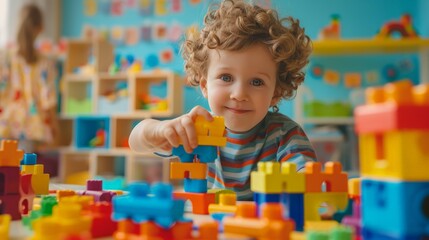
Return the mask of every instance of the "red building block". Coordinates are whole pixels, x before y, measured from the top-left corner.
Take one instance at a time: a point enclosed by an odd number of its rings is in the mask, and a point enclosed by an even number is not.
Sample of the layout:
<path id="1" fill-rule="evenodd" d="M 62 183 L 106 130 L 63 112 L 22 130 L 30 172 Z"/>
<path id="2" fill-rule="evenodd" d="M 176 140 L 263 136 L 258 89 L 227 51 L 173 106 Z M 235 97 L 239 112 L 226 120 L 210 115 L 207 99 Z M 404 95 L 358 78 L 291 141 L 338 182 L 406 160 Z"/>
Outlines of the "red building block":
<path id="1" fill-rule="evenodd" d="M 25 215 L 29 213 L 32 209 L 33 205 L 33 201 L 35 197 L 35 194 L 32 188 L 31 182 L 32 180 L 32 175 L 30 174 L 23 174 L 25 175 L 21 175 L 21 186 L 20 190 L 21 200 L 20 198 L 21 213 Z"/>
<path id="2" fill-rule="evenodd" d="M 0 195 L 19 194 L 20 188 L 20 168 L 18 167 L 0 167 Z"/>
<path id="3" fill-rule="evenodd" d="M 112 236 L 114 232 L 118 230 L 118 223 L 113 221 L 111 218 L 112 210 L 112 204 L 109 202 L 96 202 L 91 204 L 88 212 L 86 213 L 92 217 L 91 232 L 92 237 L 95 238 L 103 237 Z"/>

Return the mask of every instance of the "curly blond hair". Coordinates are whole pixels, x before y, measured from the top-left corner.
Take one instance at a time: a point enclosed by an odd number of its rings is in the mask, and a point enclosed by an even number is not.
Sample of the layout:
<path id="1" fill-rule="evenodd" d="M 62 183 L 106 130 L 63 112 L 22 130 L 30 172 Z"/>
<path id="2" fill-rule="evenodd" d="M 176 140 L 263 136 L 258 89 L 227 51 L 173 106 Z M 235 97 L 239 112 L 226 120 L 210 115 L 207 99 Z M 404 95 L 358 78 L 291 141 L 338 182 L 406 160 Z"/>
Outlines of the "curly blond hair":
<path id="1" fill-rule="evenodd" d="M 201 79 L 205 79 L 209 59 L 208 52 L 209 49 L 231 50 L 233 51 L 243 49 L 257 43 L 262 43 L 266 45 L 272 55 L 274 60 L 277 64 L 277 84 L 274 97 L 288 99 L 293 97 L 297 88 L 304 80 L 305 74 L 303 69 L 309 61 L 309 56 L 312 50 L 310 38 L 305 33 L 304 28 L 300 28 L 299 21 L 291 17 L 279 19 L 278 14 L 275 10 L 269 9 L 264 9 L 258 6 L 247 3 L 241 0 L 224 0 L 220 4 L 214 5 L 209 10 L 204 19 L 204 26 L 200 34 L 188 34 L 186 41 L 182 44 L 182 53 L 185 63 L 185 70 L 190 84 L 195 86 L 199 85 Z"/>

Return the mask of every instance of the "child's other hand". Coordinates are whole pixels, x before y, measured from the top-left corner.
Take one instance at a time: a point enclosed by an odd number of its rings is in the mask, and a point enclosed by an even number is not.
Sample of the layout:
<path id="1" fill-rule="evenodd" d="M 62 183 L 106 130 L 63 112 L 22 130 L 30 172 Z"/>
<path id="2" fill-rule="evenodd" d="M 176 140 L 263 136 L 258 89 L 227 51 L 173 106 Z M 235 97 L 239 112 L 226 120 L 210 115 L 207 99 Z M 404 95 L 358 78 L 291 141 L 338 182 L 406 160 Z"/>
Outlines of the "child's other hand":
<path id="1" fill-rule="evenodd" d="M 203 116 L 207 121 L 213 121 L 212 115 L 205 109 L 200 106 L 195 106 L 189 113 L 174 119 L 161 122 L 156 128 L 155 131 L 156 139 L 160 139 L 158 147 L 164 150 L 169 151 L 174 147 L 178 147 L 181 142 L 186 152 L 190 153 L 198 146 L 196 130 L 194 124 L 195 118 L 199 115 Z"/>

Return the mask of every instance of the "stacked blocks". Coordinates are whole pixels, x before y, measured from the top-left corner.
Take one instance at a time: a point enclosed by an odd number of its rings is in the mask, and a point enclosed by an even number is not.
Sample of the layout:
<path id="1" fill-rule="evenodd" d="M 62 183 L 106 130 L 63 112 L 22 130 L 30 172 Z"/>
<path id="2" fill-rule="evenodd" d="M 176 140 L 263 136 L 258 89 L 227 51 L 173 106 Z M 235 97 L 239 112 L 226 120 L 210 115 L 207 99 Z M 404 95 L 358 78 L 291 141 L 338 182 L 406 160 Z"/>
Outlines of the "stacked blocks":
<path id="1" fill-rule="evenodd" d="M 114 234 L 114 238 L 118 240 L 136 239 L 181 240 L 207 240 L 212 240 L 217 239 L 218 226 L 215 222 L 205 223 L 199 226 L 199 236 L 192 236 L 193 224 L 191 220 L 187 220 L 183 218 L 184 210 L 184 201 L 179 199 L 173 199 L 172 186 L 168 184 L 158 183 L 153 184 L 151 189 L 147 183 L 142 182 L 140 183 L 133 183 L 129 185 L 129 195 L 117 196 L 113 198 L 113 213 L 112 218 L 118 222 L 118 230 Z"/>
<path id="2" fill-rule="evenodd" d="M 209 205 L 215 203 L 216 193 L 207 193 L 207 167 L 206 163 L 214 162 L 217 157 L 217 146 L 226 146 L 226 138 L 223 136 L 225 131 L 224 120 L 222 117 L 214 117 L 214 121 L 210 122 L 206 121 L 204 117 L 198 116 L 194 122 L 198 140 L 198 147 L 194 149 L 191 154 L 186 153 L 183 148 L 183 146 L 173 149 L 173 155 L 180 157 L 180 162 L 172 162 L 170 166 L 170 177 L 173 179 L 184 179 L 184 192 L 175 192 L 174 197 L 192 201 L 192 209 L 194 214 L 208 214 Z"/>
<path id="3" fill-rule="evenodd" d="M 356 130 L 359 136 L 361 163 L 361 174 L 363 178 L 361 183 L 362 233 L 363 239 L 421 239 L 429 236 L 429 153 L 427 143 L 429 135 L 429 84 L 414 86 L 410 81 L 406 80 L 392 83 L 379 88 L 371 88 L 367 90 L 367 104 L 359 107 L 355 111 Z"/>
<path id="4" fill-rule="evenodd" d="M 18 142 L 11 140 L 2 140 L 0 147 L 0 200 L 2 204 L 3 213 L 11 215 L 12 220 L 21 219 L 21 180 L 20 169 L 19 164 L 25 153 L 21 150 L 18 150 Z M 27 188 L 25 192 L 30 192 Z M 30 206 L 26 205 L 27 210 Z"/>
<path id="5" fill-rule="evenodd" d="M 100 180 L 87 180 L 86 190 L 76 192 L 80 195 L 86 195 L 93 196 L 96 202 L 101 201 L 111 202 L 114 195 L 115 197 L 116 193 L 111 191 L 103 191 L 102 186 L 102 181 Z"/>
<path id="6" fill-rule="evenodd" d="M 293 220 L 287 220 L 283 218 L 282 207 L 279 203 L 269 203 L 262 205 L 260 217 L 257 217 L 257 207 L 255 202 L 244 202 L 236 206 L 238 207 L 235 216 L 226 216 L 223 220 L 224 233 L 242 234 L 259 239 L 268 239 L 272 240 L 279 239 L 290 239 L 289 237 L 291 233 L 295 228 Z"/>
<path id="7" fill-rule="evenodd" d="M 254 198 L 259 206 L 265 203 L 272 203 L 281 202 L 286 210 L 284 217 L 293 219 L 296 225 L 296 229 L 300 231 L 304 230 L 304 221 L 321 221 L 319 210 L 322 203 L 327 203 L 339 210 L 347 207 L 347 193 L 348 189 L 347 180 L 347 174 L 342 172 L 340 163 L 336 162 L 329 162 L 325 164 L 325 171 L 321 172 L 321 164 L 316 162 L 310 162 L 305 165 L 305 173 L 297 173 L 295 163 L 262 162 L 258 164 L 258 170 L 253 172 L 251 176 L 251 189 L 254 193 Z M 324 183 L 326 186 L 326 190 L 321 189 Z"/>

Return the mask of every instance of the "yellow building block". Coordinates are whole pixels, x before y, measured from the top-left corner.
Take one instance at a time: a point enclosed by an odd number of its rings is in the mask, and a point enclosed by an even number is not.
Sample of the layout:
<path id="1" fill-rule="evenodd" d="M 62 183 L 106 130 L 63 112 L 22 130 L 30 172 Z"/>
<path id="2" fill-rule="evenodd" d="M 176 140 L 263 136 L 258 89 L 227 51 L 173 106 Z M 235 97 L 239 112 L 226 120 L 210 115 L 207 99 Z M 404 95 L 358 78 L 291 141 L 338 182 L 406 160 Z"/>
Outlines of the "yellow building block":
<path id="1" fill-rule="evenodd" d="M 406 181 L 429 181 L 429 176 L 428 172 L 429 166 L 429 148 L 427 142 L 429 138 L 429 131 L 414 131 L 392 131 L 381 134 L 377 136 L 374 134 L 360 134 L 359 138 L 360 152 L 361 176 L 366 177 L 394 178 Z"/>
<path id="2" fill-rule="evenodd" d="M 207 173 L 207 164 L 203 163 L 189 163 L 175 162 L 171 162 L 170 165 L 170 179 L 182 179 L 186 178 L 195 179 L 206 179 Z"/>
<path id="3" fill-rule="evenodd" d="M 34 236 L 30 239 L 35 240 L 54 240 L 61 239 L 66 236 L 73 234 L 84 235 L 90 236 L 91 218 L 92 217 L 81 215 L 81 211 L 82 209 L 80 205 L 75 203 L 60 203 L 53 208 L 53 215 L 50 217 L 40 218 L 34 221 L 33 225 L 34 231 Z"/>
<path id="4" fill-rule="evenodd" d="M 20 166 L 20 162 L 24 155 L 24 151 L 19 149 L 18 148 L 18 141 L 14 140 L 1 140 L 0 151 L 0 166 L 7 166 L 16 167 Z"/>
<path id="5" fill-rule="evenodd" d="M 45 195 L 49 194 L 49 174 L 45 174 L 44 171 L 44 166 L 41 164 L 37 164 L 33 165 L 22 165 L 21 173 L 24 174 L 30 174 L 32 175 L 31 182 L 33 190 L 36 195 Z"/>
<path id="6" fill-rule="evenodd" d="M 236 210 L 237 210 L 236 199 L 236 194 L 221 194 L 219 197 L 219 203 L 217 204 L 210 204 L 208 210 L 210 214 L 217 213 L 230 213 L 235 214 Z"/>
<path id="7" fill-rule="evenodd" d="M 11 217 L 9 214 L 4 214 L 0 215 L 0 239 L 9 239 L 9 233 L 10 229 Z"/>
<path id="8" fill-rule="evenodd" d="M 305 232 L 310 231 L 316 231 L 321 232 L 319 231 L 324 231 L 328 232 L 335 228 L 339 226 L 339 224 L 337 221 L 331 220 L 325 220 L 321 221 L 305 221 L 305 223 L 304 228 Z"/>
<path id="9" fill-rule="evenodd" d="M 343 210 L 347 207 L 348 201 L 348 193 L 346 192 L 343 193 L 339 192 L 320 192 L 316 193 L 304 193 L 304 221 L 322 221 L 319 211 L 323 206 L 323 204 L 327 204 L 327 208 L 335 208 L 335 210 Z"/>
<path id="10" fill-rule="evenodd" d="M 215 203 L 219 203 L 219 196 L 222 194 L 236 194 L 235 191 L 226 189 L 208 189 L 207 193 L 214 193 L 215 195 Z"/>
<path id="11" fill-rule="evenodd" d="M 258 170 L 251 173 L 251 189 L 253 192 L 266 193 L 301 193 L 305 192 L 305 175 L 302 173 L 298 173 L 296 169 L 296 164 L 292 163 L 284 163 L 280 164 L 279 162 L 259 162 L 258 165 Z"/>
<path id="12" fill-rule="evenodd" d="M 360 187 L 361 183 L 361 179 L 359 178 L 353 178 L 348 180 L 348 192 L 350 196 L 361 196 Z"/>
<path id="13" fill-rule="evenodd" d="M 198 145 L 219 146 L 226 146 L 226 138 L 224 137 L 225 129 L 224 118 L 219 116 L 214 116 L 213 122 L 206 121 L 203 116 L 198 116 L 195 120 L 195 124 L 197 135 L 198 141 Z"/>
<path id="14" fill-rule="evenodd" d="M 59 199 L 59 203 L 66 204 L 76 204 L 80 206 L 83 210 L 87 210 L 91 207 L 89 206 L 94 203 L 94 196 L 88 195 L 75 195 L 71 196 L 66 196 Z"/>

